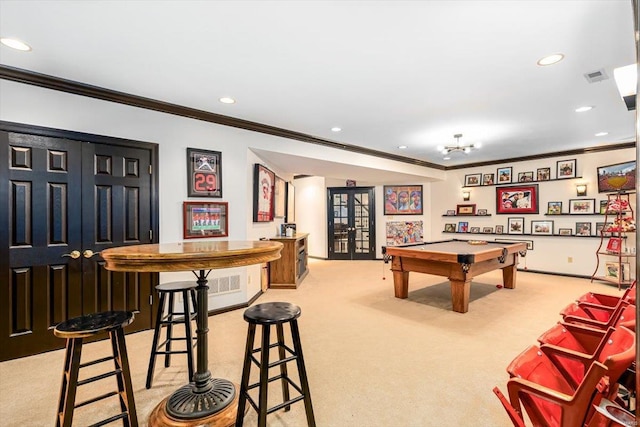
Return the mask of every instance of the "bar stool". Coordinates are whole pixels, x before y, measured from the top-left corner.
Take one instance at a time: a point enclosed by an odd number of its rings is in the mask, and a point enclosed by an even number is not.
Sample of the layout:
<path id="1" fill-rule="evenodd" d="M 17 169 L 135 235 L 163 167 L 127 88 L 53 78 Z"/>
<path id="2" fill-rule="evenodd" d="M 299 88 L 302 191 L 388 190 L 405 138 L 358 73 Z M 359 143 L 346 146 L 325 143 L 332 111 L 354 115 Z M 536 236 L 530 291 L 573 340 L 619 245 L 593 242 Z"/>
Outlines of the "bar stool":
<path id="1" fill-rule="evenodd" d="M 91 314 L 70 319 L 57 325 L 54 330 L 54 335 L 67 340 L 66 346 L 65 363 L 56 422 L 56 427 L 71 427 L 72 421 L 75 409 L 115 395 L 119 396 L 121 413 L 93 425 L 103 425 L 121 419 L 124 426 L 138 426 L 132 385 L 123 328 L 132 323 L 134 316 L 133 312 L 119 311 L 111 311 Z M 80 363 L 83 343 L 84 338 L 92 337 L 102 332 L 108 332 L 112 346 L 112 356 L 107 357 L 84 363 Z M 75 405 L 76 392 L 79 386 L 85 385 L 115 375 L 118 389 Z M 114 360 L 115 370 L 78 381 L 79 369 L 104 362 Z"/>
<path id="2" fill-rule="evenodd" d="M 304 400 L 305 410 L 308 426 L 315 427 L 315 422 L 307 377 L 303 357 L 297 319 L 302 313 L 298 306 L 284 302 L 273 302 L 256 305 L 247 309 L 244 313 L 244 319 L 249 323 L 239 400 L 235 427 L 243 426 L 245 408 L 247 400 L 258 413 L 258 427 L 265 427 L 267 415 L 283 408 L 288 411 L 292 403 Z M 271 408 L 267 408 L 267 395 L 269 383 L 281 379 L 283 402 Z M 297 364 L 300 386 L 293 382 L 288 375 L 287 363 L 294 360 Z M 293 344 L 293 350 L 285 344 L 283 324 L 288 323 L 290 327 Z M 253 384 L 249 384 L 252 362 L 259 366 L 259 381 Z M 257 324 L 262 326 L 262 335 L 261 346 L 253 349 Z M 271 348 L 277 348 L 279 357 L 277 361 L 269 363 L 269 353 Z M 270 329 L 272 325 L 276 325 L 277 343 L 270 344 Z M 249 391 L 259 386 L 259 396 L 257 405 L 249 394 Z M 280 375 L 269 378 L 269 368 L 280 366 Z M 290 398 L 289 384 L 300 394 L 294 398 Z M 260 361 L 255 357 L 254 353 L 260 353 Z"/>
<path id="3" fill-rule="evenodd" d="M 160 354 L 165 355 L 165 367 L 169 367 L 172 354 L 187 354 L 188 376 L 188 382 L 193 380 L 194 371 L 192 350 L 196 343 L 192 336 L 191 322 L 196 316 L 196 296 L 195 289 L 198 283 L 191 281 L 180 281 L 156 285 L 156 289 L 159 293 L 159 302 L 154 334 L 149 363 L 146 384 L 146 388 L 150 389 L 152 385 L 156 356 Z M 183 311 L 179 312 L 174 311 L 174 296 L 178 293 L 182 294 L 183 306 Z M 174 324 L 182 324 L 185 329 L 185 336 L 179 337 L 173 337 L 173 328 Z M 186 341 L 185 350 L 172 349 L 172 341 Z M 166 325 L 166 340 L 158 344 L 162 325 Z M 165 304 L 168 298 L 167 314 L 165 315 Z M 189 309 L 189 298 L 192 303 L 192 310 Z"/>

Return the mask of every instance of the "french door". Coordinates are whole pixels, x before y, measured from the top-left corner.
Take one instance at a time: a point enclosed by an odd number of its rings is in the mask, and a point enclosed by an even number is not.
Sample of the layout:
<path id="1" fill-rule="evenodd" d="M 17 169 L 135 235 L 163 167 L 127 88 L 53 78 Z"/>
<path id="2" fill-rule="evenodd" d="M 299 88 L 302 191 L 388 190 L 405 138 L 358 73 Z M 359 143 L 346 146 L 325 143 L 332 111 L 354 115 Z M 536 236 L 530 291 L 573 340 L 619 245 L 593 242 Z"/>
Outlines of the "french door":
<path id="1" fill-rule="evenodd" d="M 329 201 L 328 206 L 328 258 L 334 260 L 370 260 L 375 259 L 375 204 L 373 187 L 347 187 L 343 188 L 328 188 Z"/>
<path id="2" fill-rule="evenodd" d="M 156 152 L 148 147 L 136 148 L 134 142 L 104 143 L 80 141 L 58 136 L 7 131 L 3 129 L 22 125 L 6 125 L 0 125 L 0 206 L 5 206 L 0 211 L 0 355 L 2 361 L 63 347 L 64 340 L 54 337 L 52 329 L 61 321 L 84 314 L 110 310 L 127 310 L 136 313 L 135 321 L 126 331 L 149 329 L 152 324 L 151 298 L 159 275 L 107 271 L 99 255 L 101 250 L 109 247 L 153 242 L 153 193 L 152 165 Z"/>

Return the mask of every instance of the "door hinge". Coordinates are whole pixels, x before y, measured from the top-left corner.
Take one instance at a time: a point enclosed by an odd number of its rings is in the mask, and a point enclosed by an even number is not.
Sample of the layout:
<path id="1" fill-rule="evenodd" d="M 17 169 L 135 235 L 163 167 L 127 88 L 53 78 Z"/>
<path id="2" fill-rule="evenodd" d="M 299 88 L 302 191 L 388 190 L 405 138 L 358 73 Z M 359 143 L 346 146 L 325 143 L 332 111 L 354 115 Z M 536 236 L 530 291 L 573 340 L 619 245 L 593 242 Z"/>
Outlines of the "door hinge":
<path id="1" fill-rule="evenodd" d="M 153 304 L 153 295 L 149 295 L 149 305 L 152 306 Z"/>
<path id="2" fill-rule="evenodd" d="M 153 230 L 149 230 L 149 240 L 152 241 L 153 241 Z"/>
<path id="3" fill-rule="evenodd" d="M 149 175 L 152 175 L 153 166 L 151 165 L 149 165 L 148 171 Z"/>

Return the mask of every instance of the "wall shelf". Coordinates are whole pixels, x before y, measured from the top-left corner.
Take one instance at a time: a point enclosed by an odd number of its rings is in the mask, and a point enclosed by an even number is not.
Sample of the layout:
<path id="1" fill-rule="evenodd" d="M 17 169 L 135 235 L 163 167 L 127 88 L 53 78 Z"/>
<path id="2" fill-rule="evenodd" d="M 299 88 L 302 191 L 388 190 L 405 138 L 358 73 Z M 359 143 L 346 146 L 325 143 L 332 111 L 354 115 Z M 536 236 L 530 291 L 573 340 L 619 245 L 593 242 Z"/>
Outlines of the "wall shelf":
<path id="1" fill-rule="evenodd" d="M 540 183 L 558 181 L 566 181 L 578 179 L 582 179 L 582 176 L 575 176 L 577 177 L 567 178 L 553 179 L 537 181 L 537 180 L 522 182 L 498 183 L 491 184 L 487 185 L 463 186 L 461 187 L 464 189 L 478 188 L 478 187 L 511 186 L 524 185 L 534 183 Z"/>

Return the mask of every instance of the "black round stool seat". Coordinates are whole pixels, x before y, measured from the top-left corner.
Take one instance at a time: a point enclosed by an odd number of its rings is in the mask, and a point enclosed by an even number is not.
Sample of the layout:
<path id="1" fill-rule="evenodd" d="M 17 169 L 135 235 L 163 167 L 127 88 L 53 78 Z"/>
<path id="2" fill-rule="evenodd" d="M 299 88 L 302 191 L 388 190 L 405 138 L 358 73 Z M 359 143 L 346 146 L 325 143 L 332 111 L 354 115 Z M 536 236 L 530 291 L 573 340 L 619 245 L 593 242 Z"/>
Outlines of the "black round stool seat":
<path id="1" fill-rule="evenodd" d="M 244 319 L 248 322 L 258 324 L 275 324 L 287 322 L 296 319 L 301 315 L 301 308 L 291 303 L 283 302 L 271 302 L 256 305 L 249 308 L 244 312 Z"/>
<path id="2" fill-rule="evenodd" d="M 55 336 L 62 338 L 78 338 L 87 337 L 104 331 L 108 331 L 124 327 L 132 323 L 134 319 L 134 313 L 126 311 L 109 311 L 107 312 L 94 313 L 70 319 L 62 322 L 55 327 L 54 332 Z"/>
<path id="3" fill-rule="evenodd" d="M 173 282 L 160 284 L 155 287 L 158 292 L 180 292 L 187 291 L 191 289 L 195 289 L 197 287 L 197 283 L 193 281 L 176 281 L 178 282 Z"/>

